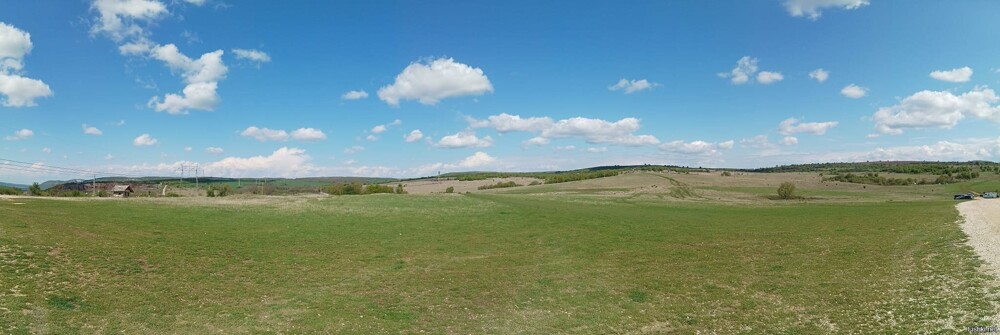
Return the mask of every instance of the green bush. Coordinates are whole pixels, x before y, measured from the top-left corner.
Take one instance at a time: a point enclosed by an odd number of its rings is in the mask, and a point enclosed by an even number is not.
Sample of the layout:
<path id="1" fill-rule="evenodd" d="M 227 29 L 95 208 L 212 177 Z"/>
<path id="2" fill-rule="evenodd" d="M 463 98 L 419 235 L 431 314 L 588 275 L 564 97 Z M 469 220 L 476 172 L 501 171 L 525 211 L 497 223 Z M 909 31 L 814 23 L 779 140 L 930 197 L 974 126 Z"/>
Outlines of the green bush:
<path id="1" fill-rule="evenodd" d="M 165 196 L 170 197 L 180 197 L 180 195 L 176 193 L 172 192 L 170 192 Z"/>
<path id="2" fill-rule="evenodd" d="M 728 176 L 732 176 L 732 175 L 729 171 L 725 171 L 721 173 L 721 176 L 728 177 Z"/>
<path id="3" fill-rule="evenodd" d="M 388 193 L 395 193 L 395 190 L 391 186 L 374 184 L 372 185 L 367 185 L 365 188 L 365 192 L 361 193 L 364 194 Z"/>
<path id="4" fill-rule="evenodd" d="M 108 197 L 109 195 L 110 194 L 106 191 L 104 190 L 100 190 L 97 192 L 97 196 L 100 197 Z"/>
<path id="5" fill-rule="evenodd" d="M 445 193 L 454 193 L 454 187 L 450 186 L 446 188 Z"/>
<path id="6" fill-rule="evenodd" d="M 409 192 L 406 192 L 402 184 L 397 184 L 395 191 L 396 194 L 406 194 Z"/>
<path id="7" fill-rule="evenodd" d="M 509 182 L 499 182 L 495 184 L 489 185 L 483 185 L 478 187 L 479 190 L 493 189 L 500 188 L 506 188 L 523 186 L 512 181 L 507 181 Z"/>
<path id="8" fill-rule="evenodd" d="M 42 195 L 42 191 L 39 184 L 35 181 L 29 188 L 29 194 L 34 196 L 38 196 Z"/>
<path id="9" fill-rule="evenodd" d="M 11 187 L 0 186 L 0 195 L 21 195 L 23 192 L 19 189 Z"/>
<path id="10" fill-rule="evenodd" d="M 796 188 L 794 184 L 790 182 L 783 182 L 777 190 L 778 196 L 781 199 L 790 199 L 794 197 L 794 193 Z"/>

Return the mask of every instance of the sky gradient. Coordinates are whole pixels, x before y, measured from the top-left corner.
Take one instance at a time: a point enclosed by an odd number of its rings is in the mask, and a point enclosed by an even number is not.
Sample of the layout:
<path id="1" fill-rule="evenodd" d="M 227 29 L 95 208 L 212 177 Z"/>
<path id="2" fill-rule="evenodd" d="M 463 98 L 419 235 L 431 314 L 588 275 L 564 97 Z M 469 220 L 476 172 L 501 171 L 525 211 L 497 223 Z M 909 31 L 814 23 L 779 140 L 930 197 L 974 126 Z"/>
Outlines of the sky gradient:
<path id="1" fill-rule="evenodd" d="M 994 18 L 1000 3 L 993 1 L 794 0 L 722 2 L 680 1 L 588 2 L 488 1 L 240 2 L 228 0 L 162 0 L 26 1 L 0 0 L 0 159 L 133 175 L 177 176 L 181 165 L 199 166 L 202 175 L 229 177 L 375 176 L 412 177 L 467 170 L 527 171 L 571 169 L 610 164 L 658 164 L 747 168 L 799 163 L 881 160 L 992 160 L 1000 155 L 1000 100 L 994 91 L 1000 76 L 1000 22 Z M 24 182 L 83 177 L 7 169 L 0 162 L 0 181 Z"/>

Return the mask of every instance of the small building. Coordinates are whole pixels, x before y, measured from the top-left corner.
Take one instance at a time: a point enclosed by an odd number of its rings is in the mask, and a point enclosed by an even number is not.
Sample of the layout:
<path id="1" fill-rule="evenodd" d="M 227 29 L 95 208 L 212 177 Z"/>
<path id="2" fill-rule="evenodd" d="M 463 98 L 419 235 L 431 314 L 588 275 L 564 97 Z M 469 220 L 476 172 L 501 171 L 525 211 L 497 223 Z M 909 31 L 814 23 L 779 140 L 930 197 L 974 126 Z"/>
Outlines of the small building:
<path id="1" fill-rule="evenodd" d="M 134 192 L 130 185 L 115 185 L 112 189 L 112 193 L 113 197 L 121 197 L 125 198 L 130 196 L 130 194 Z"/>

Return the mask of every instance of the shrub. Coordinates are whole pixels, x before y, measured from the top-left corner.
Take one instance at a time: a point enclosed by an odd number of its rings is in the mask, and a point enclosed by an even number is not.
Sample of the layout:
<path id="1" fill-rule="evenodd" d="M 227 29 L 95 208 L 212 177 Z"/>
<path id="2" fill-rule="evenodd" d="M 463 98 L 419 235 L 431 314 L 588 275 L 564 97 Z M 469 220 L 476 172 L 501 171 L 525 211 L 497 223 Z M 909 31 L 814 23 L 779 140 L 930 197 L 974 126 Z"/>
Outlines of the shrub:
<path id="1" fill-rule="evenodd" d="M 445 193 L 454 193 L 454 187 L 450 186 L 446 188 Z"/>
<path id="2" fill-rule="evenodd" d="M 21 195 L 23 192 L 19 189 L 11 187 L 0 187 L 0 195 Z"/>
<path id="3" fill-rule="evenodd" d="M 364 192 L 361 194 L 366 194 L 387 193 L 394 193 L 395 191 L 391 186 L 383 185 L 372 184 L 366 186 Z"/>
<path id="4" fill-rule="evenodd" d="M 721 173 L 721 176 L 728 177 L 728 176 L 732 176 L 732 175 L 729 171 L 725 171 Z"/>
<path id="5" fill-rule="evenodd" d="M 493 189 L 498 188 L 506 188 L 523 186 L 512 181 L 507 181 L 509 182 L 499 182 L 495 184 L 489 185 L 483 185 L 478 187 L 479 190 Z"/>
<path id="6" fill-rule="evenodd" d="M 206 196 L 209 197 L 215 197 L 215 191 L 214 187 L 209 187 L 206 191 Z"/>
<path id="7" fill-rule="evenodd" d="M 170 192 L 165 196 L 170 197 L 180 197 L 180 195 L 176 193 L 172 192 Z"/>
<path id="8" fill-rule="evenodd" d="M 100 197 L 108 197 L 109 195 L 110 194 L 106 191 L 104 190 L 100 190 L 97 192 L 97 196 Z"/>
<path id="9" fill-rule="evenodd" d="M 533 181 L 527 185 L 531 186 L 540 185 L 542 184 L 542 183 L 536 180 L 537 181 Z"/>
<path id="10" fill-rule="evenodd" d="M 793 198 L 796 186 L 790 182 L 783 182 L 777 190 L 778 196 L 781 199 L 789 199 Z"/>
<path id="11" fill-rule="evenodd" d="M 407 193 L 404 189 L 403 185 L 401 184 L 397 184 L 395 191 L 396 194 L 407 194 Z"/>

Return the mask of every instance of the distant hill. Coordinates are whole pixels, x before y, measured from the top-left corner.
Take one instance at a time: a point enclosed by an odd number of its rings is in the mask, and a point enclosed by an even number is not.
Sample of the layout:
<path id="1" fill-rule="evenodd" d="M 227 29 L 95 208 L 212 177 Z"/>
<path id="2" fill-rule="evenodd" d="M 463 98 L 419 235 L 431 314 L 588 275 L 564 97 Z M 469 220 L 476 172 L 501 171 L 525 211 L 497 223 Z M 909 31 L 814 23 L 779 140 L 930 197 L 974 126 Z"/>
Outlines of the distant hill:
<path id="1" fill-rule="evenodd" d="M 10 187 L 20 189 L 25 191 L 28 189 L 28 185 L 10 183 L 2 182 L 0 182 L 0 187 Z"/>
<path id="2" fill-rule="evenodd" d="M 986 172 L 996 171 L 1000 172 L 1000 163 L 985 161 L 951 162 L 905 161 L 872 161 L 870 162 L 834 163 L 802 164 L 786 165 L 765 168 L 751 169 L 733 169 L 751 172 L 828 172 L 832 173 L 849 172 L 859 173 L 870 172 L 895 173 L 926 174 L 943 174 L 968 171 L 974 168 Z"/>

